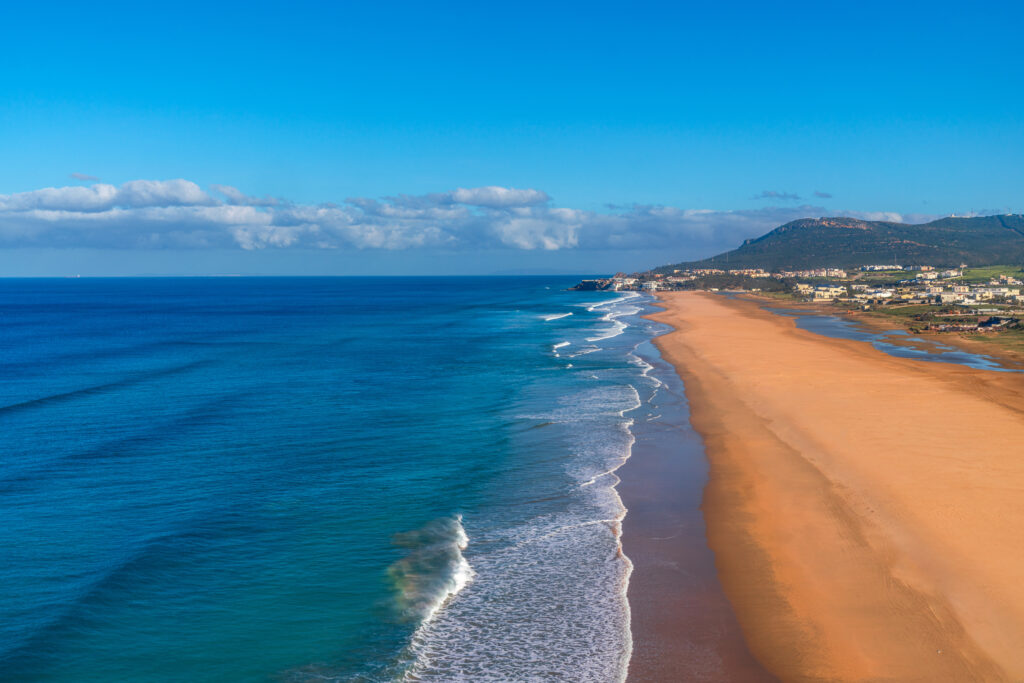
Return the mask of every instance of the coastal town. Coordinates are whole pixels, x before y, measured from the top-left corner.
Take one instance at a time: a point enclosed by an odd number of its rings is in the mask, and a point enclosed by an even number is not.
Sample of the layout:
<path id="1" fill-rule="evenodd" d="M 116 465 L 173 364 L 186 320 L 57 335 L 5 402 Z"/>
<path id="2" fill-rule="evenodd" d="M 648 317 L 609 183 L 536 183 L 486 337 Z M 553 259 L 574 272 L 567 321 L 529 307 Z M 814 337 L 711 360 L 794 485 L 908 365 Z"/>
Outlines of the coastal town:
<path id="1" fill-rule="evenodd" d="M 969 268 L 965 263 L 953 268 L 928 265 L 866 264 L 851 270 L 829 267 L 800 270 L 770 271 L 758 268 L 728 269 L 711 268 L 658 270 L 632 274 L 618 273 L 613 277 L 581 281 L 576 290 L 637 291 L 647 292 L 697 290 L 714 291 L 742 291 L 795 301 L 828 304 L 848 310 L 874 311 L 907 318 L 907 325 L 918 331 L 953 332 L 986 332 L 1018 328 L 1024 316 L 1024 272 L 1016 266 Z"/>

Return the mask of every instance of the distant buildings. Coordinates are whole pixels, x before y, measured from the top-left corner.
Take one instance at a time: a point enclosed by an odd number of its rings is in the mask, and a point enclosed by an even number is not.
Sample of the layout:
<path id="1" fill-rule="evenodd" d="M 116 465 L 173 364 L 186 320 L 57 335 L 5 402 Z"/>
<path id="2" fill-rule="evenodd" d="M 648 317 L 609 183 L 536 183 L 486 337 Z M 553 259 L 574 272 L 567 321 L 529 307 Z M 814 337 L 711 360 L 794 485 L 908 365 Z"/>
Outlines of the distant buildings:
<path id="1" fill-rule="evenodd" d="M 758 278 L 766 278 L 771 276 L 772 274 L 762 269 L 732 269 L 727 271 L 731 275 L 737 275 Z"/>
<path id="2" fill-rule="evenodd" d="M 901 270 L 902 266 L 894 264 L 871 264 L 862 266 L 852 276 L 842 269 L 826 267 L 797 270 L 768 271 L 760 268 L 724 269 L 711 268 L 677 269 L 670 273 L 618 273 L 612 278 L 582 281 L 575 289 L 653 292 L 697 288 L 712 291 L 730 287 L 742 288 L 748 291 L 762 291 L 762 286 L 754 281 L 769 277 L 784 282 L 767 288 L 776 291 L 789 291 L 808 301 L 846 301 L 866 307 L 871 305 L 920 304 L 961 307 L 961 315 L 989 310 L 978 305 L 1003 306 L 991 310 L 999 312 L 1010 307 L 1024 305 L 1024 282 L 1013 275 L 1002 274 L 992 277 L 986 284 L 961 281 L 964 267 L 940 270 L 928 265 L 918 265 L 907 268 L 916 272 L 915 278 L 897 280 L 891 276 L 864 276 L 860 274 Z M 947 312 L 940 315 L 958 315 Z M 802 278 L 809 282 L 797 282 Z"/>
<path id="3" fill-rule="evenodd" d="M 610 289 L 617 291 L 621 289 L 631 289 L 635 287 L 638 282 L 637 278 L 621 276 L 616 276 L 611 279 L 611 285 Z"/>
<path id="4" fill-rule="evenodd" d="M 770 276 L 781 279 L 802 277 L 811 278 L 847 278 L 847 273 L 845 270 L 833 268 L 818 268 L 807 270 L 793 270 L 791 271 L 785 270 L 770 274 Z"/>

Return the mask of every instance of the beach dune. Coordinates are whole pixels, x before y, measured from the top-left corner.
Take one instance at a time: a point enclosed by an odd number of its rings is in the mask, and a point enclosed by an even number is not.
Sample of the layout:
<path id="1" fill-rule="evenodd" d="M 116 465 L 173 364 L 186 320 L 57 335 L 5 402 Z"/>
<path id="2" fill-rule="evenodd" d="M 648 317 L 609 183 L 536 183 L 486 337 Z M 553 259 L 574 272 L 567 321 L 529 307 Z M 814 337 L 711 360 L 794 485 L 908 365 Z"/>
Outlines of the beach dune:
<path id="1" fill-rule="evenodd" d="M 784 680 L 898 680 L 903 681 L 1024 680 L 1024 376 L 895 358 L 873 349 L 868 343 L 826 338 L 798 329 L 793 320 L 764 312 L 756 304 L 703 293 L 666 293 L 659 296 L 666 311 L 651 316 L 676 328 L 657 342 L 665 359 L 674 364 L 685 381 L 694 426 L 704 437 L 711 470 L 702 506 L 718 573 L 751 652 L 767 670 Z"/>

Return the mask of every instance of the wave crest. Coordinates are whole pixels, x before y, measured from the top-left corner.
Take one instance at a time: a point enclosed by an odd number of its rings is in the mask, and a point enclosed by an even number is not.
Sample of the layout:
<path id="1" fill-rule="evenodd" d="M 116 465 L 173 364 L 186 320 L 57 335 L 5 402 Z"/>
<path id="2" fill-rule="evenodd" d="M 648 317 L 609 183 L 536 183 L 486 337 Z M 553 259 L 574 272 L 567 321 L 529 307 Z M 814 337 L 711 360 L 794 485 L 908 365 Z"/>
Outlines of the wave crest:
<path id="1" fill-rule="evenodd" d="M 422 527 L 412 531 L 395 534 L 392 539 L 395 545 L 408 549 L 409 553 L 389 567 L 388 573 L 396 592 L 396 604 L 401 618 L 412 621 L 428 621 L 452 597 L 462 590 L 473 578 L 474 572 L 462 553 L 468 545 L 469 539 L 462 525 L 462 515 L 432 520 Z"/>

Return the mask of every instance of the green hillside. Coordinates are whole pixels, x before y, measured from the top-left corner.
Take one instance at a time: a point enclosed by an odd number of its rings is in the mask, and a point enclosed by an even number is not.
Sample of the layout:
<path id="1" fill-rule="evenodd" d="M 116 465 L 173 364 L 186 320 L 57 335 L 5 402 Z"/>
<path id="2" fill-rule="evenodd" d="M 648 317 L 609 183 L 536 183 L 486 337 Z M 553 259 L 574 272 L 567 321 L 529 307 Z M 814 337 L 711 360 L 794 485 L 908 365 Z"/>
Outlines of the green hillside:
<path id="1" fill-rule="evenodd" d="M 1001 215 L 969 218 L 950 217 L 923 224 L 910 224 L 868 221 L 842 217 L 798 220 L 785 224 L 758 238 L 749 240 L 737 249 L 704 260 L 671 265 L 656 270 L 661 271 L 684 268 L 737 268 L 758 267 L 769 269 L 828 267 L 848 268 L 875 263 L 921 264 L 954 266 L 963 263 L 973 266 L 1024 262 L 1024 215 Z"/>

